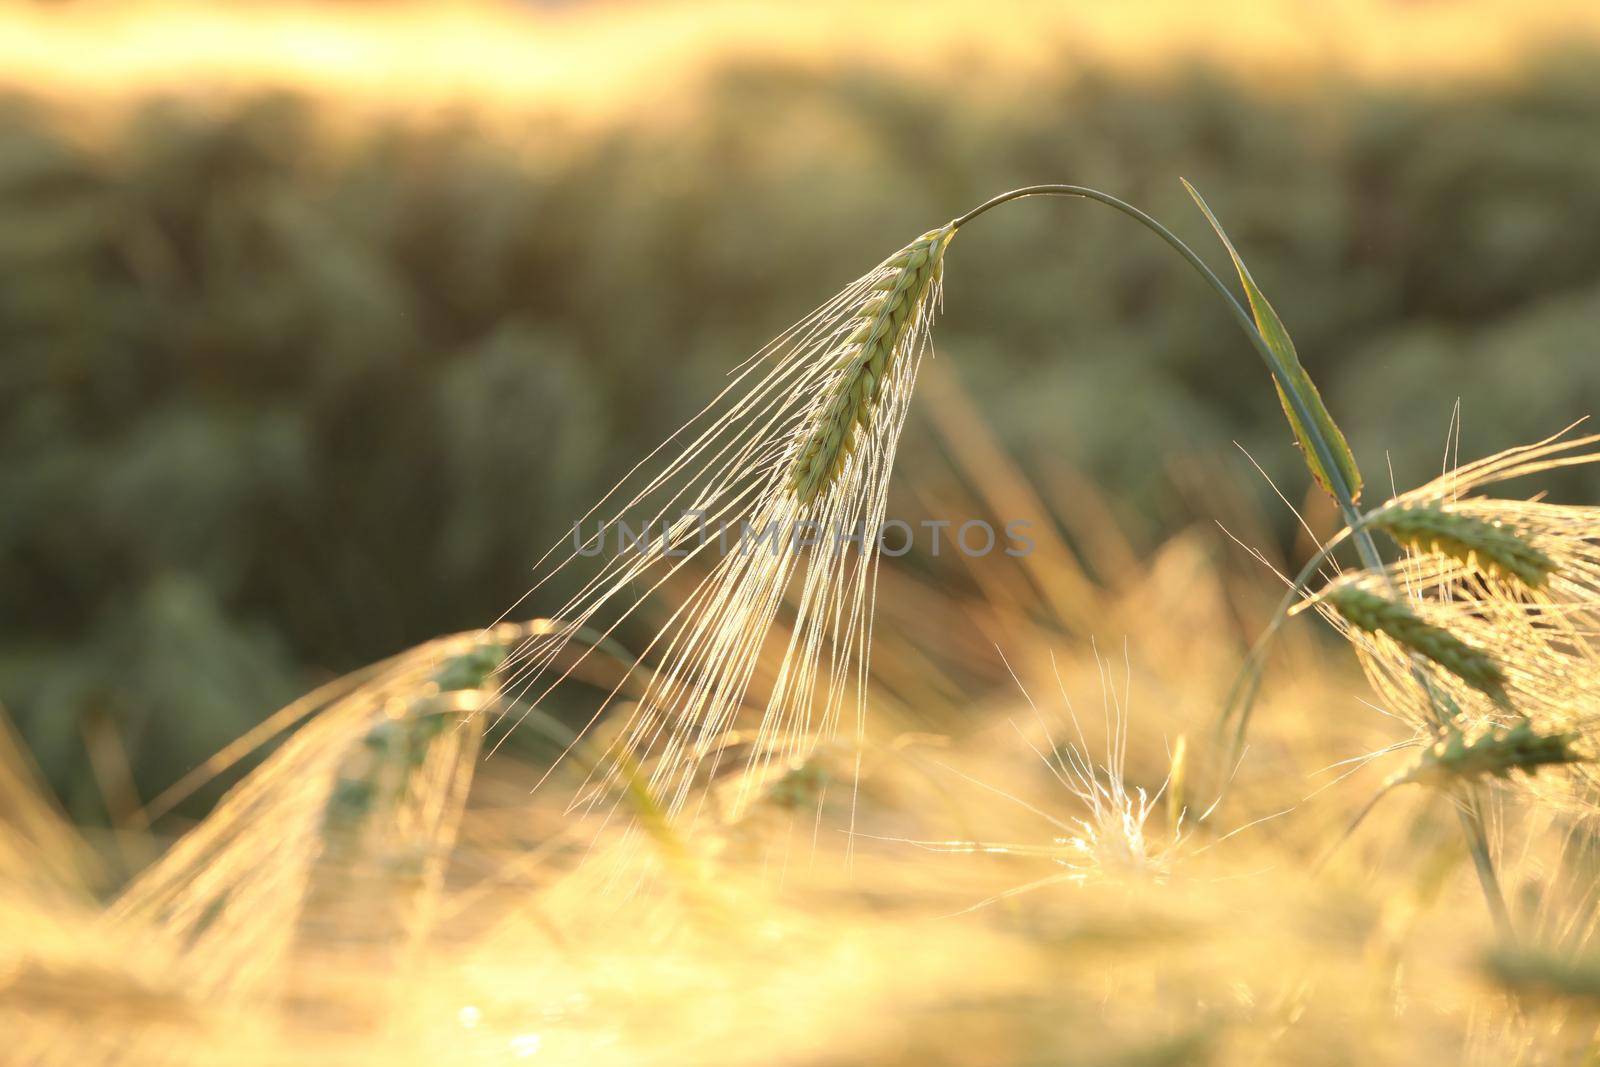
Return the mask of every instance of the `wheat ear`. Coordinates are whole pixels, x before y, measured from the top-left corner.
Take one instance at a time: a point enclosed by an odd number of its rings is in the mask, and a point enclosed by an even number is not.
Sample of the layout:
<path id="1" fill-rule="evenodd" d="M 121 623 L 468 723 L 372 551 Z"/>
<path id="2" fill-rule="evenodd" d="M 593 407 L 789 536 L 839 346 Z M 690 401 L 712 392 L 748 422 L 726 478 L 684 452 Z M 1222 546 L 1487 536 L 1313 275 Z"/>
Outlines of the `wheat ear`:
<path id="1" fill-rule="evenodd" d="M 1406 648 L 1437 664 L 1503 706 L 1511 706 L 1505 688 L 1506 679 L 1503 670 L 1492 657 L 1441 628 L 1423 621 L 1404 604 L 1384 598 L 1351 585 L 1345 585 L 1326 591 L 1321 599 L 1351 625 L 1363 631 L 1384 634 Z"/>
<path id="2" fill-rule="evenodd" d="M 1584 762 L 1588 758 L 1574 750 L 1577 733 L 1539 734 L 1527 720 L 1510 727 L 1493 727 L 1469 741 L 1460 730 L 1448 729 L 1445 735 L 1428 747 L 1414 764 L 1391 781 L 1395 785 L 1417 783 L 1436 786 L 1488 777 L 1509 778 L 1514 770 L 1533 776 L 1542 767 Z"/>
<path id="3" fill-rule="evenodd" d="M 791 470 L 789 488 L 802 503 L 810 503 L 836 479 L 856 444 L 858 430 L 869 425 L 886 377 L 914 321 L 913 311 L 942 272 L 942 257 L 955 230 L 952 225 L 923 234 L 885 264 L 886 272 L 868 288 L 868 295 L 852 316 L 858 324 L 845 340 L 837 364 L 838 377 L 796 457 Z"/>
<path id="4" fill-rule="evenodd" d="M 487 643 L 447 660 L 402 715 L 381 717 L 364 735 L 355 758 L 341 771 L 331 791 L 324 814 L 323 830 L 327 845 L 354 842 L 374 813 L 401 804 L 414 786 L 413 779 L 427 760 L 434 742 L 459 715 L 459 710 L 446 695 L 478 690 L 487 684 L 506 657 L 501 645 Z"/>
<path id="5" fill-rule="evenodd" d="M 1454 511 L 1443 501 L 1392 504 L 1366 519 L 1367 526 L 1382 530 L 1400 544 L 1417 552 L 1430 552 L 1455 559 L 1470 567 L 1512 576 L 1530 588 L 1542 588 L 1557 564 L 1512 528 L 1503 524 Z"/>

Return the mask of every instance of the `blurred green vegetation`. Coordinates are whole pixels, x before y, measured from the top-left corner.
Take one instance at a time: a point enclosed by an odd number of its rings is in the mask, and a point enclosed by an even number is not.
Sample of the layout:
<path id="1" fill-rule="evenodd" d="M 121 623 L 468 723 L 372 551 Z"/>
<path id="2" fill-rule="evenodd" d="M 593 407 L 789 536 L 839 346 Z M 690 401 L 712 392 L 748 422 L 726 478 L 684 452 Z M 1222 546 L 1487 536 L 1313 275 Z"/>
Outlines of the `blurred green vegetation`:
<path id="1" fill-rule="evenodd" d="M 349 125 L 294 97 L 146 102 L 91 137 L 69 111 L 16 97 L 0 104 L 0 696 L 77 817 L 103 818 L 84 743 L 85 728 L 114 723 L 145 797 L 316 681 L 436 635 L 491 621 L 527 587 L 531 563 L 635 459 L 697 408 L 728 368 L 903 241 L 1005 187 L 1069 180 L 1106 188 L 1152 211 L 1222 263 L 1176 177 L 1201 187 L 1252 264 L 1381 493 L 1388 453 L 1403 484 L 1437 471 L 1452 404 L 1463 401 L 1466 455 L 1533 439 L 1595 409 L 1600 398 L 1600 85 L 1597 55 L 1547 55 L 1511 82 L 1452 89 L 1354 87 L 1331 78 L 1264 93 L 1202 68 L 1134 82 L 1065 58 L 1055 82 L 969 101 L 958 69 L 944 89 L 861 70 L 730 67 L 709 80 L 690 121 L 642 115 L 594 129 L 543 117 L 514 124 L 470 115 Z M 1295 491 L 1305 484 L 1262 367 L 1202 286 L 1157 242 L 1099 207 L 1059 201 L 1030 203 L 985 217 L 952 250 L 938 351 L 1022 460 L 1063 455 L 1097 479 L 1127 522 L 1155 534 L 1204 515 L 1169 482 L 1169 457 L 1209 453 L 1249 481 L 1236 439 Z"/>

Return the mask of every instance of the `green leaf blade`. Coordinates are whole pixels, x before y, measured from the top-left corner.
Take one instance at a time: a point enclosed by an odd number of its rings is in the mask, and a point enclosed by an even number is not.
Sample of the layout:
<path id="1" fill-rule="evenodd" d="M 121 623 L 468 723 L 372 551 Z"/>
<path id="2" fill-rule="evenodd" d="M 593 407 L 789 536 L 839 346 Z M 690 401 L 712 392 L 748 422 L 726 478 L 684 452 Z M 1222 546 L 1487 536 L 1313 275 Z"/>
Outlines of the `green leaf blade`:
<path id="1" fill-rule="evenodd" d="M 1317 435 L 1325 445 L 1353 502 L 1359 500 L 1363 482 L 1359 469 L 1345 437 L 1325 405 L 1317 388 L 1300 363 L 1293 341 L 1278 315 L 1254 281 L 1246 265 L 1214 214 L 1195 188 L 1185 180 L 1184 186 L 1199 207 L 1230 256 L 1244 289 L 1258 332 L 1278 362 L 1282 380 L 1275 379 L 1279 400 L 1314 480 L 1331 496 L 1338 497 L 1313 441 L 1285 391 L 1286 386 L 1296 394 L 1311 417 Z"/>

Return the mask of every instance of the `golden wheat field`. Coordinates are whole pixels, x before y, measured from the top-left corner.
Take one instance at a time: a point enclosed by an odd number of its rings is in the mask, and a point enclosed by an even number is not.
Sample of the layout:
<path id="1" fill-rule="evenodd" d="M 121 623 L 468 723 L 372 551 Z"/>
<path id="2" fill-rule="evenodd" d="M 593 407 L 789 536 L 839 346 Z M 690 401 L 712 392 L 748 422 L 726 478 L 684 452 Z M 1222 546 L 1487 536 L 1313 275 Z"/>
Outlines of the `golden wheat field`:
<path id="1" fill-rule="evenodd" d="M 1295 213 L 1212 181 L 1139 173 L 1123 184 L 1165 190 L 1151 215 L 1118 187 L 1137 151 L 1101 167 L 1109 175 L 1018 173 L 993 189 L 948 164 L 921 168 L 952 201 L 843 273 L 805 241 L 846 241 L 882 219 L 806 166 L 804 150 L 760 158 L 788 196 L 831 197 L 832 228 L 804 221 L 768 239 L 776 214 L 717 184 L 763 141 L 707 137 L 709 165 L 672 139 L 697 120 L 688 84 L 736 53 L 741 63 L 832 86 L 861 113 L 904 115 L 951 54 L 986 54 L 964 103 L 985 123 L 1065 53 L 1133 86 L 1125 119 L 1161 109 L 1152 85 L 1173 63 L 1211 64 L 1269 99 L 1298 78 L 1428 94 L 1519 84 L 1537 40 L 1590 38 L 1600 23 L 1584 5 L 12 5 L 0 11 L 0 384 L 11 458 L 39 475 L 3 477 L 0 591 L 43 636 L 0 656 L 0 1064 L 1252 1065 L 1600 1063 L 1600 444 L 1569 381 L 1546 436 L 1471 422 L 1473 391 L 1508 390 L 1451 362 L 1419 370 L 1429 408 L 1382 422 L 1354 399 L 1296 321 L 1326 342 L 1316 300 L 1293 293 L 1294 246 L 1265 219 Z M 1120 368 L 1144 347 L 1216 343 L 1228 369 L 1140 377 L 1027 422 L 986 409 L 991 377 L 1040 394 L 1060 379 L 987 348 L 965 290 L 1004 302 L 1006 341 L 1048 352 L 1064 309 L 1115 303 L 1145 321 L 1168 285 L 1196 301 L 1161 332 L 1106 344 Z M 401 419 L 415 391 L 393 376 L 460 339 L 521 272 L 541 273 L 423 410 L 481 444 L 510 423 L 532 429 L 510 446 L 393 474 L 368 455 L 415 436 L 447 453 L 459 439 Z M 372 248 L 427 265 L 463 228 L 549 235 L 524 252 L 446 260 L 475 283 L 411 296 L 364 246 L 319 238 L 317 218 L 374 221 Z M 334 143 L 305 136 L 290 111 L 173 120 L 170 101 L 291 89 L 336 115 Z M 1451 336 L 1419 273 L 1353 293 L 1407 330 Z M 178 645 L 140 640 L 161 618 L 65 576 L 151 567 Z M 874 160 L 861 131 L 819 105 L 789 118 L 801 143 Z M 595 125 L 575 186 L 523 213 L 506 190 L 580 154 L 573 129 Z M 650 254 L 662 285 L 682 275 L 703 282 L 692 309 L 610 281 Z M 436 180 L 473 210 L 426 221 L 421 238 L 385 213 L 388 187 L 425 215 Z M 1422 422 L 1439 429 L 1428 463 L 1394 462 L 1372 428 Z M 240 526 L 214 459 L 262 474 L 266 506 Z M 482 109 L 463 140 L 404 141 L 421 110 Z M 486 575 L 500 606 L 467 623 L 430 590 Z M 1593 85 L 1577 70 L 1554 105 L 1510 112 L 1529 127 L 1548 112 L 1599 118 Z M 1199 138 L 1282 164 L 1266 117 Z M 1239 405 L 1201 416 L 1164 397 L 1225 373 Z M 346 187 L 329 180 L 373 118 L 388 153 Z M 681 208 L 656 220 L 645 198 L 690 179 L 727 211 Z M 1564 352 L 1593 325 L 1593 289 L 1561 288 Z M 408 526 L 443 525 L 433 564 L 383 554 Z M 1080 241 L 1102 269 L 1068 275 L 1028 258 Z M 156 410 L 173 435 L 109 436 L 119 411 Z M 352 557 L 295 538 L 316 519 L 363 541 Z M 159 392 L 117 351 L 177 353 Z M 216 540 L 260 545 L 176 578 L 184 558 Z M 300 272 L 337 299 L 327 314 L 271 279 Z M 1159 492 L 1105 472 L 1155 451 Z M 561 221 L 601 205 L 593 260 Z M 276 602 L 251 560 L 309 576 Z M 1379 225 L 1350 225 L 1364 257 L 1396 255 Z M 1506 242 L 1544 232 L 1528 211 L 1492 219 Z M 155 567 L 135 527 L 182 529 Z M 87 596 L 95 626 L 69 629 L 53 601 Z M 503 167 L 486 147 L 513 136 L 539 163 Z M 324 464 L 335 491 L 302 508 L 296 489 Z M 633 109 L 651 112 L 639 147 L 608 125 Z M 708 259 L 662 250 L 724 225 Z M 109 505 L 46 490 L 104 478 Z M 82 468 L 32 441 L 90 441 Z M 193 607 L 211 588 L 251 626 Z M 1271 427 L 1222 449 L 1230 416 Z M 93 686 L 58 665 L 109 656 Z M 1587 219 L 1592 187 L 1547 200 Z M 280 700 L 262 640 L 301 694 Z M 585 376 L 643 384 L 633 392 L 582 392 Z M 589 318 L 558 332 L 559 305 L 586 301 Z M 383 323 L 414 318 L 424 339 L 409 347 Z M 147 716 L 123 714 L 122 690 L 153 695 Z M 406 523 L 371 502 L 417 494 Z M 851 81 L 881 51 L 891 81 Z M 714 347 L 711 374 L 689 365 L 695 345 Z M 734 87 L 737 121 L 766 116 Z M 524 388 L 507 363 L 548 366 Z"/>

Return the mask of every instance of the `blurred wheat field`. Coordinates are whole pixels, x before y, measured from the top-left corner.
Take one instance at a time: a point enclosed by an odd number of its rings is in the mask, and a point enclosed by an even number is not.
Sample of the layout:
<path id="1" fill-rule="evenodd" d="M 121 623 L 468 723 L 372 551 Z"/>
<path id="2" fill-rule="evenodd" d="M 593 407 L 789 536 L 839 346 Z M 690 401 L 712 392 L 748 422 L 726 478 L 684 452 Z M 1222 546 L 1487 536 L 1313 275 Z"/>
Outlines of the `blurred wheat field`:
<path id="1" fill-rule="evenodd" d="M 1596 748 L 1600 683 L 1600 485 L 1584 431 L 1477 468 L 1473 459 L 1556 432 L 1598 404 L 1600 15 L 1578 3 L 894 4 L 8 4 L 0 18 L 0 1062 L 24 1064 L 500 1063 L 801 1065 L 1572 1064 L 1600 1059 Z M 740 513 L 1028 523 L 1030 552 L 863 554 L 858 568 L 792 548 L 776 563 L 586 559 L 571 526 L 643 456 L 644 491 Z M 1357 529 L 1283 394 L 1281 413 L 1247 341 L 1160 244 L 1079 202 L 997 212 L 953 244 L 929 227 L 1007 186 L 1090 179 L 1147 207 L 1222 265 L 1177 176 L 1199 183 L 1293 333 L 1368 479 Z M 760 346 L 866 264 L 882 260 L 801 325 Z M 765 358 L 777 383 L 715 405 Z M 1351 550 L 1381 533 L 1387 564 Z"/>
<path id="2" fill-rule="evenodd" d="M 201 5 L 180 3 L 9 5 L 0 15 L 0 82 L 36 92 L 114 98 L 137 92 L 292 87 L 395 109 L 463 103 L 610 110 L 661 106 L 663 86 L 676 90 L 731 56 L 760 62 L 883 65 L 897 73 L 937 79 L 950 56 L 981 64 L 988 90 L 1028 83 L 1043 65 L 1058 62 L 1062 50 L 1130 72 L 1159 70 L 1179 61 L 1211 63 L 1289 81 L 1333 70 L 1356 78 L 1407 81 L 1503 75 L 1529 49 L 1594 41 L 1600 30 L 1592 5 L 1564 0 L 1527 5 L 1484 0 L 1437 3 L 1355 0 L 1324 4 L 1228 2 L 1204 8 L 1173 2 L 1133 5 L 1066 5 L 1022 0 L 997 13 L 946 0 L 909 7 L 893 0 L 845 3 L 828 1 L 800 6 L 772 3 L 444 4 L 440 3 Z"/>

